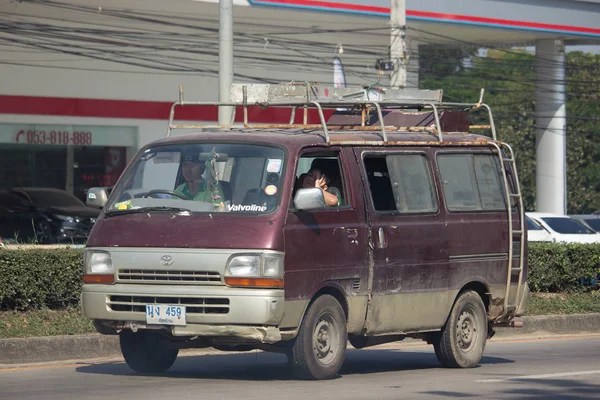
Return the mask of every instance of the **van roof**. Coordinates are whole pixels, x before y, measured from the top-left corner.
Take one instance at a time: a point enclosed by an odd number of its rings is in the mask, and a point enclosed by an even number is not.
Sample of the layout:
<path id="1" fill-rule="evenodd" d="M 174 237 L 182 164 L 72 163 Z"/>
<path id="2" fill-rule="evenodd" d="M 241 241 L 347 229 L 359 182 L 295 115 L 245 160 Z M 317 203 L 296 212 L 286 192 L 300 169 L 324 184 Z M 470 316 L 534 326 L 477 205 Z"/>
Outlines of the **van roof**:
<path id="1" fill-rule="evenodd" d="M 472 145 L 488 145 L 493 141 L 490 137 L 464 132 L 445 132 L 441 142 L 436 133 L 424 131 L 418 132 L 401 132 L 387 131 L 388 142 L 384 142 L 379 131 L 370 132 L 366 131 L 357 131 L 349 130 L 329 130 L 329 145 L 363 145 L 367 146 L 374 145 L 380 146 L 393 145 L 429 145 L 433 146 Z M 236 142 L 272 143 L 290 147 L 301 147 L 313 145 L 315 146 L 328 144 L 321 130 L 287 129 L 235 129 L 224 131 L 210 131 L 176 135 L 156 141 L 154 144 L 177 143 L 203 141 L 219 141 L 224 140 Z"/>

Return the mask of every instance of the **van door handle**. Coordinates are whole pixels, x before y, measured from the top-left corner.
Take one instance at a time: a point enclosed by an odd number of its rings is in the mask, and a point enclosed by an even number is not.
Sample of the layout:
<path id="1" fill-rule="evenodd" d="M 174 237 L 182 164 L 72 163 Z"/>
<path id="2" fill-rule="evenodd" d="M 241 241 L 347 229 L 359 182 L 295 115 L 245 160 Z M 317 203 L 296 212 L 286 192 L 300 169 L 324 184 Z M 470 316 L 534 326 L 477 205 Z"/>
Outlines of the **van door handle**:
<path id="1" fill-rule="evenodd" d="M 349 229 L 345 229 L 347 236 L 350 240 L 350 243 L 353 244 L 358 244 L 358 238 L 359 234 L 358 233 L 358 229 L 354 228 L 347 228 Z"/>
<path id="2" fill-rule="evenodd" d="M 381 248 L 386 248 L 387 246 L 387 242 L 384 229 L 385 228 L 381 227 L 378 230 L 378 247 Z"/>
<path id="3" fill-rule="evenodd" d="M 348 238 L 353 239 L 359 238 L 358 237 L 358 229 L 352 228 L 347 228 L 346 231 Z"/>

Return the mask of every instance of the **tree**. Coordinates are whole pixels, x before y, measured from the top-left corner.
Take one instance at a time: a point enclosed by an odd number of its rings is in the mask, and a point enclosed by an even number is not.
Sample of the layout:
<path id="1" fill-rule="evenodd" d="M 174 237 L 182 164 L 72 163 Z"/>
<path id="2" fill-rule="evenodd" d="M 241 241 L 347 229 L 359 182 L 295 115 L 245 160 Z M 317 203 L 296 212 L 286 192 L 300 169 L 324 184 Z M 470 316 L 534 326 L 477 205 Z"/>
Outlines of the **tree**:
<path id="1" fill-rule="evenodd" d="M 586 54 L 582 52 L 570 52 L 567 58 L 567 157 L 568 213 L 590 213 L 600 208 L 600 75 L 600 55 Z"/>
<path id="2" fill-rule="evenodd" d="M 473 103 L 478 99 L 480 88 L 485 88 L 484 102 L 492 107 L 498 138 L 512 145 L 515 152 L 520 181 L 526 210 L 535 210 L 535 147 L 536 139 L 535 116 L 535 56 L 522 50 L 501 51 L 501 50 L 488 51 L 487 57 L 474 57 L 470 68 L 465 68 L 454 74 L 432 75 L 426 71 L 420 82 L 421 88 L 434 89 L 444 88 L 444 100 Z M 600 133 L 600 79 L 599 74 L 600 56 L 573 51 L 567 55 L 566 75 L 567 107 L 567 197 L 568 213 L 588 213 L 600 208 L 600 144 L 593 139 Z M 424 59 L 424 65 L 430 64 Z"/>

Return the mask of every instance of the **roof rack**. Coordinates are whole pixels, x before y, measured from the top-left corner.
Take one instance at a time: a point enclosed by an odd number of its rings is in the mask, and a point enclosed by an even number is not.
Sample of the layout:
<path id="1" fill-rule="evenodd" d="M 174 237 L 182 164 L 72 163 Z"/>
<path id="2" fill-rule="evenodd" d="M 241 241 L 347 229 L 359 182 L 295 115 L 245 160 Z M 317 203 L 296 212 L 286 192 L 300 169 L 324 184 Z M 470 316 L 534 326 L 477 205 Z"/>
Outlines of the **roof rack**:
<path id="1" fill-rule="evenodd" d="M 179 86 L 179 101 L 175 102 L 171 107 L 167 137 L 171 135 L 172 129 L 188 129 L 192 128 L 207 129 L 287 129 L 292 128 L 299 129 L 322 130 L 326 144 L 330 142 L 329 129 L 349 129 L 345 127 L 328 125 L 323 112 L 323 108 L 342 110 L 358 110 L 362 111 L 361 126 L 353 127 L 352 130 L 378 131 L 384 143 L 388 141 L 387 132 L 392 131 L 417 129 L 424 130 L 423 126 L 417 127 L 385 126 L 382 110 L 399 109 L 431 109 L 435 120 L 435 128 L 431 132 L 437 135 L 439 141 L 444 141 L 440 121 L 440 111 L 447 109 L 469 111 L 486 108 L 489 118 L 489 125 L 470 125 L 469 129 L 490 129 L 492 140 L 497 140 L 495 127 L 491 110 L 486 104 L 482 103 L 484 89 L 481 89 L 479 101 L 475 103 L 454 103 L 442 102 L 442 90 L 397 89 L 378 86 L 370 86 L 343 88 L 324 86 L 312 82 L 292 83 L 285 84 L 231 84 L 231 102 L 188 102 L 184 100 L 183 86 Z M 243 124 L 235 124 L 235 112 L 232 113 L 231 122 L 225 125 L 213 124 L 200 124 L 186 125 L 174 124 L 175 108 L 181 106 L 230 106 L 243 109 Z M 248 110 L 250 106 L 271 107 L 291 107 L 289 124 L 251 124 L 248 120 Z M 308 112 L 311 108 L 317 110 L 320 120 L 319 124 L 308 124 Z M 374 108 L 379 122 L 379 126 L 365 125 L 369 114 Z M 303 123 L 295 123 L 296 112 L 299 107 L 303 110 Z"/>

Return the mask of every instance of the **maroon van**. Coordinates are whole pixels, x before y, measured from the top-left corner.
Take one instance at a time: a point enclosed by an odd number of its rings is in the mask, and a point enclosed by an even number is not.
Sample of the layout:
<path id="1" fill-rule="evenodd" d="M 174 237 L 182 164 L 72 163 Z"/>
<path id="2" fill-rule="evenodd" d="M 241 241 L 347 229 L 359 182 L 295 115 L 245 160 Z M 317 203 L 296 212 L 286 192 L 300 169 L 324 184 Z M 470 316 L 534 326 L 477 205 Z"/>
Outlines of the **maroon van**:
<path id="1" fill-rule="evenodd" d="M 492 138 L 473 134 L 467 114 L 451 108 L 481 110 L 483 104 L 457 105 L 443 103 L 427 92 L 387 91 L 376 101 L 360 88 L 352 100 L 341 100 L 340 92 L 354 89 L 310 88 L 304 98 L 286 98 L 294 114 L 297 107 L 313 107 L 318 113 L 316 125 L 303 115 L 291 115 L 289 126 L 252 125 L 246 120 L 239 126 L 204 127 L 200 133 L 172 136 L 148 144 L 138 152 L 109 196 L 102 187 L 89 190 L 88 204 L 104 208 L 89 237 L 84 258 L 83 312 L 102 334 L 119 334 L 123 358 L 137 372 L 164 372 L 174 363 L 180 348 L 211 347 L 222 350 L 260 349 L 285 353 L 298 376 L 315 379 L 336 377 L 343 363 L 348 340 L 356 349 L 412 336 L 434 345 L 435 354 L 444 367 L 476 367 L 495 325 L 509 325 L 523 311 L 527 295 L 526 236 L 521 196 L 512 148 L 496 139 L 491 117 Z M 250 96 L 246 87 L 244 100 L 236 103 L 246 111 Z M 173 106 L 189 105 L 181 100 Z"/>

